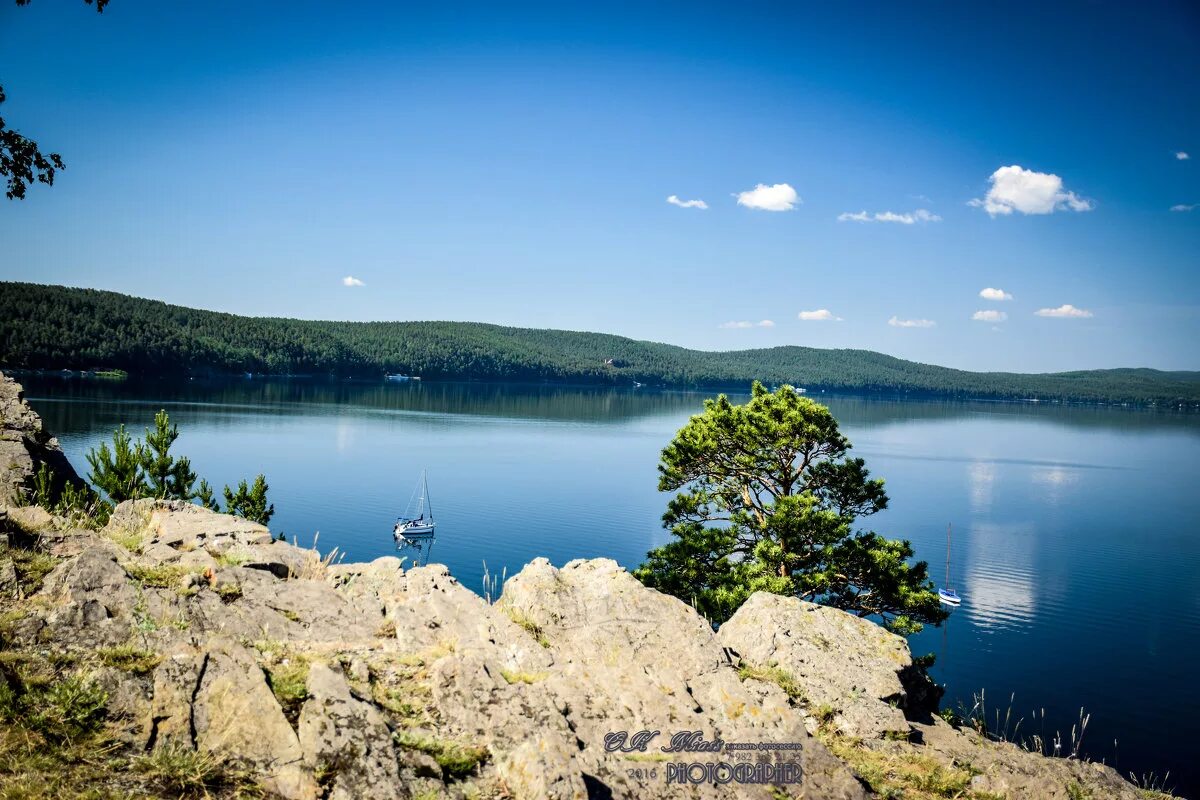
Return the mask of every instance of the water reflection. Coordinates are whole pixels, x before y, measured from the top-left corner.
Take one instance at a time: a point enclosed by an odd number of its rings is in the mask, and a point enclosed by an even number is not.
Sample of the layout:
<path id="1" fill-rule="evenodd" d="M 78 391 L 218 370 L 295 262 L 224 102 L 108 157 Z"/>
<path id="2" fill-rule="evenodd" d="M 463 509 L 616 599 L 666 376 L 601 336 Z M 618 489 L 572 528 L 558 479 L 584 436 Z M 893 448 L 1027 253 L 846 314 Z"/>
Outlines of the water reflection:
<path id="1" fill-rule="evenodd" d="M 399 557 L 405 558 L 405 567 L 412 567 L 424 566 L 429 564 L 435 542 L 435 537 L 431 537 L 419 539 L 412 539 L 400 537 L 395 540 Z"/>
<path id="2" fill-rule="evenodd" d="M 702 410 L 704 398 L 716 395 L 719 390 L 681 391 L 551 385 L 418 382 L 368 382 L 309 379 L 134 379 L 116 382 L 43 374 L 16 375 L 30 397 L 109 403 L 135 403 L 148 406 L 196 404 L 219 407 L 230 413 L 271 407 L 276 414 L 337 413 L 347 407 L 387 413 L 430 412 L 544 420 L 581 421 L 616 424 L 639 418 L 669 415 L 682 418 Z M 911 424 L 920 421 L 973 420 L 998 416 L 1079 428 L 1172 429 L 1200 437 L 1200 416 L 1171 410 L 926 399 L 899 399 L 820 393 L 812 397 L 832 409 L 843 427 L 874 427 Z M 749 393 L 726 389 L 731 398 L 744 399 Z M 73 424 L 71 409 L 64 409 L 62 423 Z"/>
<path id="3" fill-rule="evenodd" d="M 962 609 L 976 627 L 985 632 L 1023 629 L 1032 623 L 1038 606 L 1035 587 L 1033 546 L 1036 540 L 1034 526 L 1028 522 L 1011 524 L 976 522 L 970 525 L 966 535 L 966 562 L 959 571 L 966 576 L 960 592 L 964 599 Z"/>
<path id="4" fill-rule="evenodd" d="M 968 480 L 968 489 L 971 511 L 980 514 L 990 511 L 992 503 L 995 483 L 997 475 L 996 464 L 986 461 L 978 461 L 971 464 L 967 472 Z"/>

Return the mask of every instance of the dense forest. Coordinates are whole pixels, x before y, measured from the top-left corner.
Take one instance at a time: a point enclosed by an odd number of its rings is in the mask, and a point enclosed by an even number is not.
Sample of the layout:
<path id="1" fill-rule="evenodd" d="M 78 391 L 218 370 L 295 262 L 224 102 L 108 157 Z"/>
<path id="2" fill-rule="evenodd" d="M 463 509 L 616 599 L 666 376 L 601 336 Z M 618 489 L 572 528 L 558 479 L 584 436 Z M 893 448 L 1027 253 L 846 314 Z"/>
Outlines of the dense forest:
<path id="1" fill-rule="evenodd" d="M 1200 402 L 1200 372 L 1166 372 L 1148 369 L 1094 370 L 1047 374 L 979 373 L 920 364 L 865 350 L 830 350 L 791 346 L 727 352 L 706 352 L 598 333 L 512 328 L 480 323 L 444 322 L 345 322 L 246 317 L 186 308 L 111 292 L 0 281 L 0 366 L 12 369 L 122 369 L 138 375 L 207 375 L 259 373 L 382 379 L 384 373 L 404 373 L 431 379 L 661 385 L 676 387 L 743 387 L 755 378 L 769 384 L 791 383 L 809 389 L 962 397 L 1193 405 Z"/>

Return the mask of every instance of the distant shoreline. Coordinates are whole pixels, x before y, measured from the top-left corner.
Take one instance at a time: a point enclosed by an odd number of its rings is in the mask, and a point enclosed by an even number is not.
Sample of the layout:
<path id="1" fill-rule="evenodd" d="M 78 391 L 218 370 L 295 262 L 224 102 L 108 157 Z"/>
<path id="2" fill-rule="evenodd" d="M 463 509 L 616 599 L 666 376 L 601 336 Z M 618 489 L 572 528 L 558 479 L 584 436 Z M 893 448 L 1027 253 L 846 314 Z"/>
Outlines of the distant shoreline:
<path id="1" fill-rule="evenodd" d="M 514 380 L 455 378 L 423 379 L 413 382 L 388 381 L 383 377 L 314 375 L 256 374 L 251 377 L 234 373 L 217 374 L 131 373 L 117 381 L 178 383 L 191 381 L 229 383 L 268 382 L 298 382 L 320 384 L 350 384 L 360 386 L 390 386 L 397 387 L 430 385 L 505 386 L 580 390 L 693 394 L 709 397 L 719 393 L 739 395 L 749 394 L 749 383 L 694 386 L 660 385 L 640 385 L 618 383 L 536 380 Z M 1036 407 L 1102 408 L 1191 414 L 1200 412 L 1200 403 L 1178 405 L 1150 402 L 1114 402 L 1110 401 L 980 396 L 922 391 L 902 392 L 835 387 L 806 389 L 806 394 L 820 403 L 822 397 L 847 397 L 900 402 L 954 402 Z M 112 378 L 101 376 L 97 370 L 71 370 L 16 368 L 0 365 L 0 373 L 15 376 L 38 376 L 52 379 L 115 382 Z"/>

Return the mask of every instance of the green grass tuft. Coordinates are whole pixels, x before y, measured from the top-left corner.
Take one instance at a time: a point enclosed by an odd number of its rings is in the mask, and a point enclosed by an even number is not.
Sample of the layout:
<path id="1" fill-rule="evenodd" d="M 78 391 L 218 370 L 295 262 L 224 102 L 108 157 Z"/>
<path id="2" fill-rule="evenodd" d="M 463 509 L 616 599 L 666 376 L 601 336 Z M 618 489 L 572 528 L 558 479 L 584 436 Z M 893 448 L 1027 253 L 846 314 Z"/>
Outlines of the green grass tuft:
<path id="1" fill-rule="evenodd" d="M 132 644 L 120 645 L 121 646 L 99 648 L 96 653 L 101 663 L 134 674 L 145 674 L 150 672 L 162 661 L 162 657 L 152 651 L 140 648 Z"/>
<path id="2" fill-rule="evenodd" d="M 431 755 L 443 770 L 444 778 L 448 780 L 462 780 L 476 774 L 478 768 L 488 760 L 490 753 L 486 747 L 466 745 L 461 743 L 418 734 L 407 731 L 398 731 L 395 735 L 397 743 L 404 747 L 421 751 Z"/>

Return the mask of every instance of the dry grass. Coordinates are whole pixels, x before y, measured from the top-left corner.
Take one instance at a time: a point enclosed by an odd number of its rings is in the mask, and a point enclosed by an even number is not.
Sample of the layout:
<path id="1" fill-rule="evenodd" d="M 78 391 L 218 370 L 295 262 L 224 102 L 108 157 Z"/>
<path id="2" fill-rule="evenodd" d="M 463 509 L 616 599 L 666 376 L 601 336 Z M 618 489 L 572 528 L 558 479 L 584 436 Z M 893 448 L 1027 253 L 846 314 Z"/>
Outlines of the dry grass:
<path id="1" fill-rule="evenodd" d="M 980 796 L 969 791 L 971 780 L 975 773 L 970 768 L 944 765 L 930 757 L 907 749 L 881 750 L 869 747 L 860 740 L 837 733 L 826 726 L 819 732 L 819 738 L 836 757 L 843 761 L 870 787 L 871 791 L 884 797 L 895 797 L 907 800 L 933 800 L 937 798 L 971 798 Z"/>
<path id="2" fill-rule="evenodd" d="M 314 535 L 312 547 L 306 551 L 304 563 L 293 577 L 300 579 L 323 580 L 327 577 L 329 565 L 342 562 L 344 556 L 336 546 L 322 557 L 317 547 L 319 539 L 319 531 Z"/>
<path id="3" fill-rule="evenodd" d="M 0 560 L 10 560 L 16 573 L 21 593 L 26 596 L 37 592 L 41 587 L 45 577 L 60 562 L 57 558 L 39 550 L 8 546 L 0 548 Z"/>
<path id="4" fill-rule="evenodd" d="M 502 608 L 511 621 L 512 621 L 531 635 L 543 648 L 551 648 L 551 643 L 540 626 L 517 609 L 507 605 Z"/>
<path id="5" fill-rule="evenodd" d="M 763 666 L 742 662 L 738 670 L 738 675 L 741 680 L 755 680 L 774 684 L 784 691 L 791 702 L 804 704 L 808 701 L 803 689 L 791 673 L 787 672 L 774 663 Z"/>
<path id="6" fill-rule="evenodd" d="M 544 680 L 549 676 L 549 672 L 511 671 L 503 668 L 500 673 L 507 683 L 512 684 L 520 683 L 533 684 Z"/>

